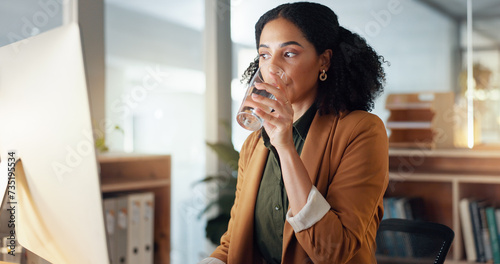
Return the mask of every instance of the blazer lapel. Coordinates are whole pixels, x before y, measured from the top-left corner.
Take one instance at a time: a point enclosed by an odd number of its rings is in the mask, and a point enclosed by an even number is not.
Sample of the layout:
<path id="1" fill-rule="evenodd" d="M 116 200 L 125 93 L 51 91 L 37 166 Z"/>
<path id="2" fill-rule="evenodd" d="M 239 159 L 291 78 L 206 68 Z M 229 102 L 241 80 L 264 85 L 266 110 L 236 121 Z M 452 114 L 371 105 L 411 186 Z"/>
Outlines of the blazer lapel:
<path id="1" fill-rule="evenodd" d="M 320 165 L 325 154 L 325 149 L 327 145 L 331 133 L 333 133 L 333 123 L 335 119 L 335 115 L 325 115 L 321 116 L 317 113 L 312 123 L 304 144 L 304 146 L 301 154 L 301 158 L 308 172 L 310 178 L 314 186 L 315 185 L 318 172 Z"/>

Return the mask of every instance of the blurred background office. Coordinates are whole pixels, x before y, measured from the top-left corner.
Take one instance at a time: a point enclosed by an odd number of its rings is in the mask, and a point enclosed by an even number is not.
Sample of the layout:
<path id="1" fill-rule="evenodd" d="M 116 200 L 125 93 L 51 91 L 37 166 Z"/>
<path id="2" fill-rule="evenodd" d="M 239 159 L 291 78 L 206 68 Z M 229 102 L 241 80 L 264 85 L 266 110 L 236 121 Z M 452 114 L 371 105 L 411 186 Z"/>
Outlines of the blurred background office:
<path id="1" fill-rule="evenodd" d="M 206 142 L 224 141 L 226 136 L 219 120 L 233 120 L 243 95 L 244 88 L 240 81 L 242 73 L 257 54 L 254 36 L 254 24 L 265 11 L 288 1 L 276 0 L 142 0 L 93 0 L 75 14 L 75 1 L 37 0 L 15 1 L 0 0 L 0 46 L 24 39 L 77 19 L 88 25 L 83 31 L 84 50 L 86 40 L 92 48 L 86 51 L 87 62 L 96 64 L 88 69 L 94 124 L 102 130 L 109 151 L 172 154 L 171 229 L 171 264 L 195 263 L 209 254 L 214 246 L 205 239 L 206 214 L 201 214 L 208 200 L 214 196 L 213 190 L 202 184 L 194 184 L 210 174 L 226 169 L 206 146 Z M 494 145 L 500 143 L 500 24 L 500 3 L 495 0 L 473 0 L 468 9 L 467 0 L 358 0 L 354 1 L 322 0 L 314 1 L 328 6 L 338 14 L 341 25 L 363 36 L 390 64 L 386 64 L 387 82 L 385 93 L 377 101 L 373 112 L 386 121 L 390 113 L 384 108 L 386 95 L 390 93 L 431 92 L 455 92 L 456 108 L 466 103 L 466 87 L 464 78 L 468 63 L 474 65 L 475 87 L 474 100 L 477 104 L 474 117 L 480 124 L 481 140 L 477 143 Z M 249 133 L 232 121 L 232 141 L 238 151 Z M 472 22 L 471 38 L 467 38 L 467 21 Z M 472 61 L 467 59 L 467 47 L 473 51 Z M 467 10 L 471 11 L 472 20 L 467 20 Z"/>

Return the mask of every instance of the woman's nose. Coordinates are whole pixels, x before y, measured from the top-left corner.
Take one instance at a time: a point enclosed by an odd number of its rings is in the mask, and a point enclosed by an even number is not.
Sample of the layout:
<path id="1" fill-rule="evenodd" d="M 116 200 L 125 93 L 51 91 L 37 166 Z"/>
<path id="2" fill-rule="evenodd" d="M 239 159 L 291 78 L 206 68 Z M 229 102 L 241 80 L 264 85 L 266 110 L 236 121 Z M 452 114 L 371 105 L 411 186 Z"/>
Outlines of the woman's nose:
<path id="1" fill-rule="evenodd" d="M 268 63 L 279 67 L 280 68 L 282 68 L 281 63 L 282 65 L 281 58 L 278 57 L 280 56 L 272 56 L 270 60 L 269 59 Z"/>

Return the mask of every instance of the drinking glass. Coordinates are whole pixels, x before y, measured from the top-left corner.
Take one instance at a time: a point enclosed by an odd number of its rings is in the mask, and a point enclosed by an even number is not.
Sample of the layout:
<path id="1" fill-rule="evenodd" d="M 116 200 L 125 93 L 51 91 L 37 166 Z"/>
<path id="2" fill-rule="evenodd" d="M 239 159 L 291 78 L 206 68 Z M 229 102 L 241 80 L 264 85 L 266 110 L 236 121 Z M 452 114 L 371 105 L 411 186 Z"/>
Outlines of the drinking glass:
<path id="1" fill-rule="evenodd" d="M 244 128 L 251 131 L 255 131 L 261 128 L 263 125 L 264 120 L 255 114 L 254 108 L 248 105 L 248 101 L 253 99 L 251 97 L 252 93 L 258 94 L 266 97 L 271 99 L 275 99 L 274 95 L 273 95 L 265 90 L 260 90 L 255 87 L 255 84 L 260 83 L 266 83 L 273 84 L 274 80 L 272 75 L 275 75 L 286 83 L 287 79 L 285 72 L 279 67 L 275 65 L 271 64 L 265 64 L 261 65 L 249 82 L 243 101 L 240 107 L 236 118 L 238 123 Z M 270 108 L 262 110 L 269 112 L 273 110 Z"/>

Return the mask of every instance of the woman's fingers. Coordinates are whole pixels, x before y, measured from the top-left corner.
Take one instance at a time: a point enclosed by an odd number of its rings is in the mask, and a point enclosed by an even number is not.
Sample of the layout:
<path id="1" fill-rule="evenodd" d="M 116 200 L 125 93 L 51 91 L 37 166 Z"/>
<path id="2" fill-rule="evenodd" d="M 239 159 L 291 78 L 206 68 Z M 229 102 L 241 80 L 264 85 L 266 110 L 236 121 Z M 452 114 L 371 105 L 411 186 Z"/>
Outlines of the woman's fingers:
<path id="1" fill-rule="evenodd" d="M 272 108 L 268 105 L 270 101 L 266 101 L 266 99 L 271 101 L 271 104 L 273 100 L 257 94 L 252 94 L 251 96 L 246 98 L 243 104 L 245 106 L 247 106 L 256 109 L 262 109 L 263 111 L 270 112 L 272 111 Z"/>
<path id="2" fill-rule="evenodd" d="M 264 125 L 268 124 L 277 127 L 281 127 L 283 128 L 291 126 L 292 121 L 293 117 L 293 111 L 291 105 L 287 104 L 283 104 L 277 101 L 278 100 L 271 99 L 261 95 L 253 94 L 251 99 L 257 104 L 259 103 L 265 107 L 254 107 L 256 114 L 266 121 L 265 122 Z M 272 108 L 275 111 L 271 111 Z M 266 110 L 269 109 L 269 111 Z"/>
<path id="3" fill-rule="evenodd" d="M 258 107 L 261 108 L 263 110 L 269 109 L 269 113 L 272 110 L 276 110 L 279 106 L 280 108 L 280 104 L 277 100 L 261 95 L 257 94 L 253 93 L 255 94 L 252 94 L 252 100 L 260 104 L 265 107 Z"/>
<path id="4" fill-rule="evenodd" d="M 273 95 L 274 95 L 276 101 L 284 105 L 288 101 L 287 97 L 285 93 L 286 89 L 273 86 L 274 85 L 260 83 L 255 85 L 255 87 L 260 90 L 264 90 Z"/>
<path id="5" fill-rule="evenodd" d="M 267 121 L 267 122 L 264 123 L 269 123 L 276 118 L 274 112 L 267 112 L 263 110 L 260 108 L 254 108 L 255 110 L 255 112 L 258 116 Z"/>
<path id="6" fill-rule="evenodd" d="M 264 127 L 270 138 L 273 145 L 277 144 L 279 145 L 288 144 L 291 138 L 292 132 L 291 128 L 293 124 L 293 110 L 291 104 L 288 99 L 286 93 L 286 86 L 284 82 L 276 76 L 275 79 L 272 84 L 268 83 L 261 83 L 255 84 L 255 88 L 261 91 L 256 94 L 252 94 L 251 99 L 254 104 L 255 113 L 264 120 Z M 274 96 L 272 98 L 266 97 L 264 91 Z"/>

